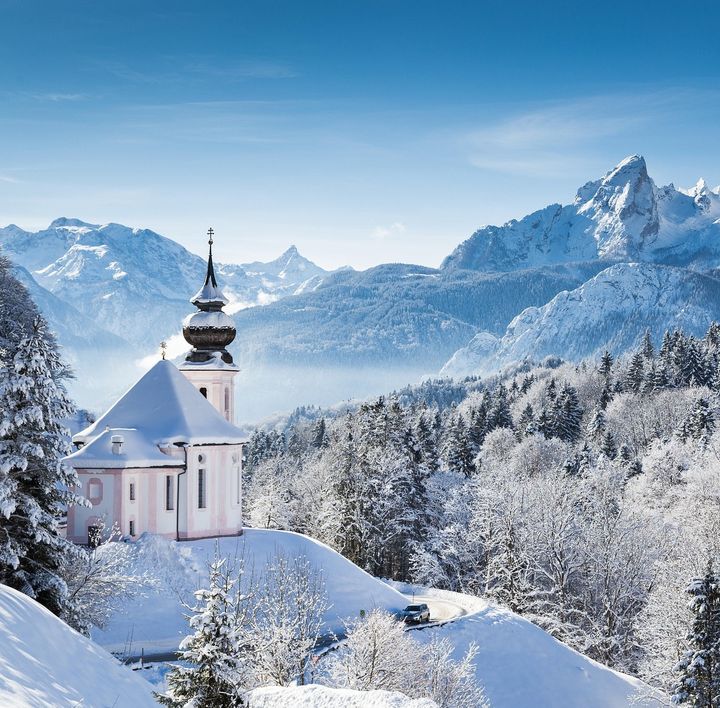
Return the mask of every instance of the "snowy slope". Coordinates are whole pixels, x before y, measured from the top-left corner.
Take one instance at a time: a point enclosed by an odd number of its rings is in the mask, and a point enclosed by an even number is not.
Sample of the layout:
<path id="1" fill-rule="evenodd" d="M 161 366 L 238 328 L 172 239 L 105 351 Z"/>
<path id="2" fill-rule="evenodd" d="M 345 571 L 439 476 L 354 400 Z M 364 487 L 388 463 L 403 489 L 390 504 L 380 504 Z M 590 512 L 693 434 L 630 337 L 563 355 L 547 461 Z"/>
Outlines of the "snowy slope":
<path id="1" fill-rule="evenodd" d="M 138 571 L 145 570 L 160 578 L 160 584 L 144 597 L 135 600 L 123 614 L 115 615 L 106 631 L 93 631 L 93 639 L 110 651 L 139 656 L 142 648 L 146 652 L 174 650 L 189 631 L 182 602 L 193 603 L 192 592 L 207 583 L 206 561 L 212 559 L 216 543 L 214 539 L 176 543 L 146 535 L 139 542 L 126 546 Z M 392 611 L 401 610 L 407 603 L 406 598 L 397 591 L 371 576 L 325 545 L 301 534 L 272 530 L 246 529 L 243 536 L 217 539 L 220 555 L 232 559 L 243 557 L 247 570 L 254 568 L 256 574 L 261 573 L 266 563 L 279 551 L 289 557 L 304 557 L 323 574 L 327 595 L 331 605 L 324 617 L 326 630 L 340 632 L 344 628 L 343 619 L 357 617 L 361 611 L 379 607 Z"/>
<path id="2" fill-rule="evenodd" d="M 672 185 L 657 187 L 649 175 L 645 161 L 641 156 L 634 155 L 625 159 L 601 179 L 589 182 L 579 189 L 572 205 L 553 204 L 518 220 L 513 220 L 501 226 L 487 226 L 480 229 L 453 251 L 444 261 L 443 267 L 449 269 L 464 268 L 486 271 L 502 271 L 582 260 L 637 261 L 682 265 L 702 269 L 720 265 L 720 190 L 710 190 L 702 179 L 691 189 L 681 190 Z"/>
<path id="3" fill-rule="evenodd" d="M 527 620 L 507 609 L 473 596 L 392 583 L 408 593 L 414 590 L 422 595 L 433 596 L 466 607 L 468 615 L 438 627 L 414 631 L 413 638 L 424 643 L 437 639 L 447 639 L 455 646 L 454 657 L 460 659 L 474 641 L 480 649 L 475 660 L 477 683 L 482 685 L 491 708 L 622 708 L 663 705 L 644 683 L 634 678 L 610 669 L 570 648 Z"/>
<path id="4" fill-rule="evenodd" d="M 657 344 L 665 330 L 678 328 L 697 336 L 703 335 L 712 321 L 720 321 L 720 279 L 674 267 L 648 264 L 616 264 L 603 271 L 578 288 L 560 293 L 541 308 L 527 308 L 511 322 L 503 336 L 498 338 L 487 332 L 479 333 L 464 347 L 457 351 L 443 367 L 442 374 L 455 377 L 492 372 L 511 363 L 528 359 L 539 361 L 549 355 L 558 355 L 570 361 L 599 356 L 606 347 L 612 354 L 620 354 L 638 343 L 648 327 Z"/>
<path id="5" fill-rule="evenodd" d="M 35 601 L 5 585 L 0 585 L 0 705 L 10 707 L 30 706 L 40 708 L 84 705 L 99 708 L 139 708 L 156 705 L 150 685 L 94 643 L 76 632 Z"/>

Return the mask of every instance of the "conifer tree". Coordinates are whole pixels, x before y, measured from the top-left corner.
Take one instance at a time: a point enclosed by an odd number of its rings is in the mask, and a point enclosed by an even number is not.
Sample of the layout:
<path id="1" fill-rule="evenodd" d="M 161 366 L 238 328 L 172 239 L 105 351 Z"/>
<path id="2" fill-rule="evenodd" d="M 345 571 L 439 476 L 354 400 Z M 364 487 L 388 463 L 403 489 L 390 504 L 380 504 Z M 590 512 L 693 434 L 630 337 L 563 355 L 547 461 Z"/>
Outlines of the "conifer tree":
<path id="1" fill-rule="evenodd" d="M 582 416 L 582 409 L 579 403 L 577 392 L 574 388 L 566 383 L 557 399 L 554 413 L 555 423 L 555 434 L 562 440 L 566 442 L 574 442 L 580 437 Z"/>
<path id="2" fill-rule="evenodd" d="M 63 380 L 68 374 L 53 338 L 41 317 L 37 315 L 29 332 L 5 354 L 6 360 L 0 371 L 0 487 L 6 489 L 0 497 L 0 581 L 29 595 L 59 616 L 70 612 L 68 592 L 59 570 L 80 551 L 60 535 L 58 521 L 64 505 L 83 503 L 73 490 L 79 485 L 75 471 L 61 462 L 70 451 L 62 421 L 72 415 L 73 407 L 64 389 Z"/>
<path id="3" fill-rule="evenodd" d="M 700 708 L 717 708 L 720 704 L 720 580 L 709 562 L 705 575 L 692 581 L 685 591 L 692 597 L 689 604 L 693 617 L 692 627 L 688 638 L 689 648 L 682 657 L 677 668 L 679 675 L 672 698 L 674 704 L 687 704 Z"/>
<path id="4" fill-rule="evenodd" d="M 625 386 L 626 390 L 637 393 L 641 391 L 644 379 L 644 358 L 642 352 L 638 352 L 632 356 L 625 379 Z"/>
<path id="5" fill-rule="evenodd" d="M 590 438 L 597 441 L 602 440 L 606 432 L 606 417 L 605 412 L 601 405 L 597 405 L 594 410 L 592 417 L 587 427 L 587 432 Z"/>
<path id="6" fill-rule="evenodd" d="M 448 449 L 448 465 L 450 469 L 459 473 L 468 478 L 472 475 L 475 470 L 470 442 L 466 425 L 462 416 L 458 415 L 453 427 Z"/>
<path id="7" fill-rule="evenodd" d="M 611 431 L 608 431 L 605 435 L 602 442 L 601 447 L 601 452 L 609 459 L 615 459 L 618 453 L 618 449 L 615 437 Z"/>
<path id="8" fill-rule="evenodd" d="M 612 372 L 612 368 L 614 361 L 613 357 L 608 350 L 605 350 L 602 355 L 599 367 L 599 373 L 608 381 Z"/>
<path id="9" fill-rule="evenodd" d="M 317 449 L 322 449 L 328 446 L 326 427 L 326 422 L 324 417 L 320 417 L 313 426 L 312 435 L 312 446 Z"/>
<path id="10" fill-rule="evenodd" d="M 646 361 L 650 361 L 654 359 L 655 353 L 653 344 L 649 329 L 646 329 L 643 338 L 641 346 L 641 353 Z"/>
<path id="11" fill-rule="evenodd" d="M 189 619 L 190 628 L 195 631 L 183 640 L 180 646 L 180 658 L 191 666 L 175 665 L 167 677 L 167 694 L 157 696 L 163 705 L 179 708 L 191 705 L 197 708 L 230 708 L 243 705 L 242 692 L 245 675 L 243 649 L 238 632 L 238 626 L 241 597 L 236 588 L 237 581 L 226 566 L 226 560 L 219 558 L 217 552 L 210 566 L 210 579 L 209 588 L 195 591 L 196 604 Z"/>

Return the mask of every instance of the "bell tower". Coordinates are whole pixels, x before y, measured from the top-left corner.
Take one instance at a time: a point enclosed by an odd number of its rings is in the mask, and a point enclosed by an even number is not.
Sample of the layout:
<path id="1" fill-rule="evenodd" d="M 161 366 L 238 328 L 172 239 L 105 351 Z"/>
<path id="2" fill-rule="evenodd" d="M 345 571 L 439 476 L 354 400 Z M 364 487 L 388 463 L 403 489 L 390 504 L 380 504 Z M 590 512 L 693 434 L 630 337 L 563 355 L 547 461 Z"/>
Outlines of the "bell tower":
<path id="1" fill-rule="evenodd" d="M 219 289 L 214 270 L 212 249 L 214 232 L 211 227 L 208 231 L 209 251 L 206 276 L 204 284 L 198 293 L 190 301 L 199 311 L 187 316 L 183 323 L 183 336 L 192 348 L 179 368 L 188 379 L 229 422 L 234 422 L 234 379 L 239 370 L 226 348 L 235 340 L 236 330 L 232 318 L 223 311 L 223 307 L 229 303 Z"/>

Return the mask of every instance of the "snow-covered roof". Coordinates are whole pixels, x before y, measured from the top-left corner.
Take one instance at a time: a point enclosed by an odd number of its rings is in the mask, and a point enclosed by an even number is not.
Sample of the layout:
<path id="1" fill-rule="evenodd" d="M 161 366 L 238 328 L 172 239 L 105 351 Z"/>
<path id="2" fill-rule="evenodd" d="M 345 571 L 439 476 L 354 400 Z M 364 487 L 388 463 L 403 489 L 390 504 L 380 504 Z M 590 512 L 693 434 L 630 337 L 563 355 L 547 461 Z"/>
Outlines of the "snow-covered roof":
<path id="1" fill-rule="evenodd" d="M 183 443 L 191 445 L 212 444 L 240 444 L 246 440 L 241 430 L 226 420 L 169 360 L 160 360 L 144 375 L 103 415 L 93 424 L 73 437 L 74 442 L 87 443 L 107 428 L 133 428 L 150 443 L 157 445 L 161 443 Z"/>
<path id="2" fill-rule="evenodd" d="M 236 364 L 223 361 L 222 356 L 222 352 L 209 352 L 209 360 L 199 362 L 184 360 L 179 366 L 179 370 L 192 369 L 202 369 L 213 370 L 224 369 L 236 371 L 239 371 L 239 367 Z"/>
<path id="3" fill-rule="evenodd" d="M 81 448 L 63 460 L 76 469 L 119 469 L 130 468 L 183 467 L 183 460 L 163 453 L 157 445 L 149 440 L 136 429 L 119 428 L 105 430 Z M 123 439 L 117 453 L 113 452 L 113 439 Z"/>

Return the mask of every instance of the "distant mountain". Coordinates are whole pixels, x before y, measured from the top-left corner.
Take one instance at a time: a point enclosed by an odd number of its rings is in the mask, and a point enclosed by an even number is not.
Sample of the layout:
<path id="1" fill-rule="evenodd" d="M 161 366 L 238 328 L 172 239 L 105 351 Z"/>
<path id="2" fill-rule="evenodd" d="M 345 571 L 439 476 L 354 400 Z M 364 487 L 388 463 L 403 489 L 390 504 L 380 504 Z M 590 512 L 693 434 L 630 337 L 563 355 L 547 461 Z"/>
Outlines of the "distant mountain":
<path id="1" fill-rule="evenodd" d="M 294 246 L 270 263 L 218 264 L 216 269 L 239 332 L 231 350 L 240 366 L 237 409 L 245 423 L 302 404 L 328 405 L 351 398 L 365 397 L 415 382 L 424 375 L 486 373 L 513 361 L 554 355 L 573 360 L 593 355 L 607 347 L 618 354 L 634 344 L 649 325 L 657 339 L 665 328 L 680 326 L 697 333 L 720 314 L 716 277 L 720 272 L 720 189 L 711 189 L 701 180 L 689 190 L 655 186 L 642 157 L 630 156 L 603 177 L 583 185 L 571 205 L 556 204 L 505 225 L 483 227 L 455 249 L 438 269 L 391 263 L 360 272 L 349 270 L 328 272 L 303 257 Z M 26 272 L 24 276 L 79 372 L 74 391 L 82 405 L 100 408 L 140 373 L 135 362 L 155 353 L 160 339 L 169 339 L 173 356 L 186 348 L 179 331 L 183 317 L 192 310 L 188 301 L 204 276 L 205 260 L 155 232 L 115 224 L 99 225 L 63 218 L 34 234 L 12 225 L 0 230 L 0 248 Z M 99 372 L 113 372 L 103 384 Z"/>
<path id="2" fill-rule="evenodd" d="M 652 264 L 614 264 L 574 290 L 561 292 L 543 306 L 526 309 L 511 322 L 500 338 L 486 332 L 479 333 L 464 347 L 455 353 L 442 369 L 441 374 L 455 377 L 493 372 L 512 363 L 528 360 L 539 361 L 547 356 L 555 355 L 571 361 L 600 356 L 606 348 L 615 355 L 623 353 L 638 343 L 647 328 L 658 345 L 664 331 L 679 328 L 690 334 L 702 336 L 712 321 L 720 321 L 720 280 L 681 268 Z"/>
<path id="3" fill-rule="evenodd" d="M 662 263 L 704 269 L 720 265 L 720 187 L 711 191 L 702 179 L 690 190 L 680 190 L 671 185 L 658 188 L 648 174 L 645 159 L 635 155 L 625 159 L 601 179 L 589 182 L 579 189 L 572 205 L 552 204 L 517 221 L 513 220 L 501 226 L 487 226 L 480 229 L 453 251 L 442 264 L 445 269 L 461 268 L 485 271 L 503 271 L 576 261 L 602 260 Z"/>
<path id="4" fill-rule="evenodd" d="M 205 272 L 205 259 L 190 252 L 172 240 L 146 229 L 134 229 L 117 224 L 95 225 L 75 219 L 62 218 L 53 221 L 47 229 L 32 234 L 13 225 L 0 229 L 0 247 L 15 263 L 25 268 L 40 286 L 93 320 L 97 325 L 135 345 L 149 346 L 148 334 L 158 341 L 176 332 L 182 319 L 191 309 L 188 300 L 197 290 Z M 329 273 L 302 257 L 293 246 L 275 262 L 243 265 L 217 264 L 225 292 L 232 303 L 231 310 L 271 301 L 303 289 L 317 286 Z"/>
<path id="5" fill-rule="evenodd" d="M 96 225 L 76 219 L 62 218 L 52 222 L 48 228 L 37 232 L 28 232 L 14 225 L 0 229 L 0 248 L 16 265 L 16 272 L 48 319 L 78 376 L 70 388 L 85 406 L 98 407 L 105 405 L 140 373 L 137 361 L 157 350 L 158 342 L 178 334 L 183 318 L 194 309 L 188 301 L 204 279 L 206 258 L 191 253 L 174 241 L 147 229 L 134 229 L 118 224 Z M 294 246 L 277 259 L 266 264 L 258 262 L 241 265 L 217 263 L 216 267 L 232 312 L 314 289 L 331 274 L 300 255 Z"/>

